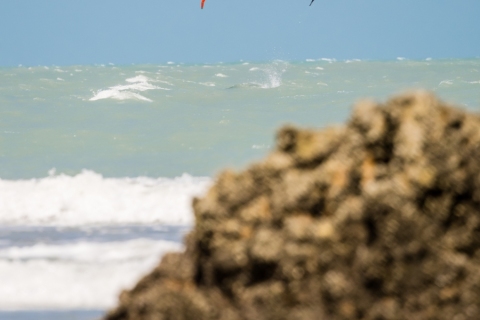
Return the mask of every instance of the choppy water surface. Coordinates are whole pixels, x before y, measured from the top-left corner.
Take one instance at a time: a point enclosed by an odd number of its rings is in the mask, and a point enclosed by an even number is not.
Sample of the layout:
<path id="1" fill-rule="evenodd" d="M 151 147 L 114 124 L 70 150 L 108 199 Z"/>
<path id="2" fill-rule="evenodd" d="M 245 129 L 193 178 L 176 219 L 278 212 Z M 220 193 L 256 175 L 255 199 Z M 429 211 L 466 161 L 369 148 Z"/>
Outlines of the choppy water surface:
<path id="1" fill-rule="evenodd" d="M 131 287 L 142 275 L 157 264 L 161 255 L 170 250 L 182 250 L 181 239 L 194 221 L 190 205 L 193 196 L 204 194 L 216 172 L 227 166 L 238 168 L 266 154 L 272 147 L 276 128 L 285 122 L 320 128 L 345 121 L 354 102 L 363 96 L 383 100 L 392 94 L 411 89 L 424 88 L 435 92 L 443 99 L 477 112 L 480 105 L 480 60 L 411 61 L 402 59 L 384 62 L 313 59 L 302 62 L 233 63 L 209 65 L 185 65 L 181 64 L 116 66 L 112 65 L 55 67 L 51 66 L 0 68 L 0 319 L 93 319 L 113 305 L 120 290 Z"/>
<path id="2" fill-rule="evenodd" d="M 10 179 L 42 177 L 52 168 L 64 173 L 75 174 L 86 168 L 107 176 L 128 176 L 175 177 L 185 172 L 197 176 L 212 175 L 224 166 L 240 166 L 255 158 L 259 158 L 271 147 L 275 130 L 279 125 L 288 122 L 317 127 L 344 121 L 348 116 L 352 103 L 363 96 L 384 99 L 391 94 L 414 88 L 425 88 L 436 92 L 443 98 L 473 109 L 480 105 L 480 60 L 414 61 L 371 62 L 357 61 L 337 61 L 325 60 L 291 63 L 282 61 L 209 65 L 163 65 L 40 67 L 0 69 L 0 177 Z"/>

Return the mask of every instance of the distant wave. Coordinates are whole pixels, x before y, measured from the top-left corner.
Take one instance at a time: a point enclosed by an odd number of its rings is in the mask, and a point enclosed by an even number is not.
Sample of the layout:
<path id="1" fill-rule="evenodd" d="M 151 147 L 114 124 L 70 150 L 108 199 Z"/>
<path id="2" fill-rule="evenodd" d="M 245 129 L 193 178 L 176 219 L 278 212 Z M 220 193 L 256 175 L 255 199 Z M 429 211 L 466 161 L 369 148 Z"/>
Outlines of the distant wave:
<path id="1" fill-rule="evenodd" d="M 320 61 L 325 61 L 329 63 L 337 62 L 336 61 L 336 59 L 332 58 L 321 58 Z"/>
<path id="2" fill-rule="evenodd" d="M 250 82 L 237 84 L 230 87 L 227 89 L 246 88 L 253 88 L 270 89 L 280 87 L 282 83 L 282 78 L 288 67 L 288 63 L 284 61 L 280 60 L 276 60 L 271 63 L 263 67 L 253 67 L 248 70 L 251 71 L 255 71 L 257 74 L 256 79 Z"/>
<path id="3" fill-rule="evenodd" d="M 95 93 L 93 97 L 88 100 L 95 101 L 104 99 L 127 100 L 138 100 L 143 101 L 152 102 L 152 100 L 146 97 L 141 95 L 136 92 L 141 92 L 149 90 L 169 90 L 171 89 L 155 86 L 149 83 L 150 79 L 142 75 L 138 75 L 138 76 L 131 78 L 126 79 L 125 81 L 131 84 L 123 85 L 119 85 L 111 87 L 107 89 L 100 90 Z"/>
<path id="4" fill-rule="evenodd" d="M 24 180 L 0 180 L 0 213 L 0 223 L 4 225 L 58 225 L 67 226 L 90 225 L 147 224 L 189 224 L 194 220 L 191 208 L 191 200 L 193 196 L 203 193 L 211 182 L 210 178 L 200 177 L 193 177 L 187 174 L 172 179 L 164 178 L 157 179 L 144 177 L 134 178 L 105 178 L 94 172 L 86 170 L 76 176 L 56 175 L 40 179 Z"/>
<path id="5" fill-rule="evenodd" d="M 444 85 L 451 85 L 453 84 L 453 80 L 444 80 L 440 82 L 439 85 L 439 86 Z"/>

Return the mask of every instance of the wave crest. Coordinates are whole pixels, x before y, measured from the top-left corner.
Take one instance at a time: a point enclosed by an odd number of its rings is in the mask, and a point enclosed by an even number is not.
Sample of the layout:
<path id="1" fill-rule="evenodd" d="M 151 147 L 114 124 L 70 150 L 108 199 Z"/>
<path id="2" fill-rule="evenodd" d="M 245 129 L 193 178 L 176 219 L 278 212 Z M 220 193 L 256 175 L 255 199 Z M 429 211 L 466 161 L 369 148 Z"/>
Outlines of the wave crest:
<path id="1" fill-rule="evenodd" d="M 191 201 L 192 197 L 201 193 L 210 185 L 210 178 L 202 177 L 193 177 L 187 174 L 172 179 L 166 178 L 149 178 L 145 177 L 131 178 L 106 178 L 92 171 L 85 170 L 74 176 L 62 175 L 53 175 L 42 179 L 22 180 L 0 180 L 0 213 L 0 223 L 6 225 L 58 225 L 67 226 L 90 225 L 147 224 L 190 224 L 193 220 L 193 214 L 191 208 Z"/>

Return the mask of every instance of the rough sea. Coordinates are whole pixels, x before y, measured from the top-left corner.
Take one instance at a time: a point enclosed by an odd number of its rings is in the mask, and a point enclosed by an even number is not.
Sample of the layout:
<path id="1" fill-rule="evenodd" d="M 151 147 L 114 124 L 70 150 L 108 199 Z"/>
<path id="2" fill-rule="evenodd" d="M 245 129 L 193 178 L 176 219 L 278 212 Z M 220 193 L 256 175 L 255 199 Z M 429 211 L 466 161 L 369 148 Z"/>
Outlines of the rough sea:
<path id="1" fill-rule="evenodd" d="M 318 128 L 347 121 L 353 103 L 363 97 L 382 101 L 393 94 L 421 88 L 433 91 L 442 99 L 473 111 L 480 111 L 480 59 L 414 61 L 402 58 L 392 61 L 338 61 L 326 58 L 294 62 L 276 60 L 262 63 L 246 62 L 190 65 L 172 62 L 162 65 L 97 65 L 14 67 L 0 68 L 0 319 L 90 320 L 99 318 L 105 310 L 115 305 L 120 290 L 131 288 L 140 277 L 157 264 L 165 251 L 182 250 L 181 240 L 194 221 L 190 205 L 192 197 L 203 194 L 221 168 L 239 169 L 272 150 L 276 128 L 287 123 Z"/>

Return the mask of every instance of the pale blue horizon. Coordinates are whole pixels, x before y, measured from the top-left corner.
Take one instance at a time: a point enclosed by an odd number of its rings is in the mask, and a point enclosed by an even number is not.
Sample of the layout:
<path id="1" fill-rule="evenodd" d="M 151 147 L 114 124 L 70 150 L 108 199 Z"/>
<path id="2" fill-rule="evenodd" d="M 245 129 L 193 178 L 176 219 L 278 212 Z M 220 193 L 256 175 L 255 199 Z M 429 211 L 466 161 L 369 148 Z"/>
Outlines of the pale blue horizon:
<path id="1" fill-rule="evenodd" d="M 80 2 L 53 0 L 38 2 L 19 0 L 3 3 L 0 15 L 0 66 L 35 65 L 122 64 L 165 63 L 169 61 L 188 63 L 234 62 L 242 60 L 265 61 L 276 59 L 295 61 L 320 58 L 382 60 L 390 60 L 400 56 L 409 59 L 476 58 L 480 56 L 480 42 L 478 36 L 480 29 L 480 2 L 473 0 L 450 1 L 446 0 L 406 0 L 400 1 L 370 0 L 358 1 L 336 0 L 317 0 L 309 7 L 310 0 L 298 1 L 289 0 L 267 1 L 252 0 L 234 1 L 206 0 L 205 10 L 200 10 L 200 0 L 190 0 L 182 2 L 165 0 L 160 1 L 148 0 L 133 3 L 125 0 L 84 0 Z"/>

